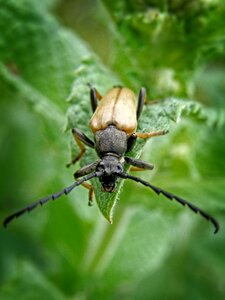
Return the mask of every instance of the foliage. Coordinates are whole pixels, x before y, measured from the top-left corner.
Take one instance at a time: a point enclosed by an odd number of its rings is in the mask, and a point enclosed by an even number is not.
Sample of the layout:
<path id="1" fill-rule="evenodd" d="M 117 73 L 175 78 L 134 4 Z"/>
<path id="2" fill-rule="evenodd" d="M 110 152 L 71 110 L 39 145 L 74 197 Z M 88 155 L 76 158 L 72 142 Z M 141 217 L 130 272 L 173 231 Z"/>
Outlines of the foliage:
<path id="1" fill-rule="evenodd" d="M 1 228 L 0 269 L 0 299 L 116 299 L 120 297 L 127 299 L 225 299 L 224 235 L 224 214 L 225 210 L 224 173 L 225 166 L 224 105 L 225 70 L 224 65 L 225 31 L 224 27 L 225 5 L 219 1 L 106 1 L 76 1 L 26 0 L 0 0 L 0 55 L 1 125 L 0 136 L 1 158 L 1 218 L 32 200 L 60 189 L 70 184 L 74 167 L 67 171 L 65 165 L 78 149 L 71 138 L 69 129 L 75 126 L 92 138 L 88 123 L 91 113 L 89 102 L 89 83 L 103 93 L 115 84 L 125 84 L 137 93 L 141 86 L 147 86 L 149 103 L 145 108 L 137 129 L 143 131 L 169 129 L 169 135 L 152 139 L 146 145 L 140 141 L 130 155 L 155 163 L 155 170 L 138 175 L 185 198 L 208 211 L 221 221 L 221 232 L 215 237 L 209 224 L 186 209 L 155 195 L 145 187 L 129 182 L 119 182 L 118 193 L 107 195 L 101 192 L 98 183 L 94 182 L 98 207 L 87 208 L 87 191 L 80 186 L 67 197 L 14 221 L 7 231 Z M 96 159 L 94 151 L 88 149 L 81 165 Z M 111 226 L 102 215 L 109 219 L 114 221 Z M 71 29 L 67 29 L 62 23 L 69 24 Z M 110 36 L 110 48 L 107 40 L 106 36 Z M 93 29 L 98 28 L 93 39 Z M 152 98 L 159 101 L 151 103 Z"/>

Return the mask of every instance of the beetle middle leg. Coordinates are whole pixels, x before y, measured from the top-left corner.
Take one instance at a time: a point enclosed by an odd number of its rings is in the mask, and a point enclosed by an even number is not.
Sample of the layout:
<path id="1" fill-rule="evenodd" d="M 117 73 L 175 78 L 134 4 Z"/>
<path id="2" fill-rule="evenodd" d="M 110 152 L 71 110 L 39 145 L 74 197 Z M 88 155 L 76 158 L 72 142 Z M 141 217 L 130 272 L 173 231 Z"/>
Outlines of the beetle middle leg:
<path id="1" fill-rule="evenodd" d="M 72 161 L 65 166 L 69 167 L 73 164 L 74 164 L 81 159 L 84 154 L 86 150 L 84 144 L 92 148 L 94 148 L 95 145 L 93 141 L 89 139 L 86 135 L 76 128 L 74 128 L 73 127 L 72 132 L 74 139 L 78 145 L 80 149 L 80 151 L 78 155 L 72 159 Z"/>
<path id="2" fill-rule="evenodd" d="M 127 149 L 126 153 L 127 153 L 132 150 L 135 144 L 137 138 L 141 138 L 143 139 L 150 138 L 156 136 L 164 135 L 168 133 L 170 131 L 166 130 L 163 130 L 154 132 L 146 133 L 137 132 L 133 134 L 128 138 L 127 143 Z"/>
<path id="3" fill-rule="evenodd" d="M 166 130 L 159 130 L 161 131 L 149 132 L 144 133 L 140 132 L 137 132 L 133 134 L 135 136 L 139 138 L 140 138 L 144 139 L 153 137 L 158 136 L 164 135 L 168 133 L 170 131 Z"/>

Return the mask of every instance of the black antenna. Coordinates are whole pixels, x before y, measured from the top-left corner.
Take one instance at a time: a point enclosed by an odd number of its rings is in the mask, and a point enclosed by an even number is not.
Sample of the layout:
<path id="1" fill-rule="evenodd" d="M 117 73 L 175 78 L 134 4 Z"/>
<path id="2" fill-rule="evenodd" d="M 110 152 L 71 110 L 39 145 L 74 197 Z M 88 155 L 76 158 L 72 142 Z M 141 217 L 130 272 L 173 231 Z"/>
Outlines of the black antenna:
<path id="1" fill-rule="evenodd" d="M 6 228 L 9 223 L 15 218 L 17 218 L 24 214 L 25 212 L 29 212 L 31 211 L 39 205 L 41 205 L 41 206 L 48 202 L 50 200 L 54 200 L 60 197 L 64 194 L 66 195 L 70 193 L 73 189 L 81 184 L 85 181 L 89 180 L 95 177 L 99 177 L 103 174 L 99 172 L 94 172 L 90 174 L 81 178 L 82 179 L 78 180 L 71 185 L 56 193 L 50 195 L 37 201 L 18 211 L 12 214 L 5 219 L 3 223 L 3 226 Z"/>
<path id="2" fill-rule="evenodd" d="M 198 213 L 208 221 L 209 221 L 213 224 L 215 228 L 214 233 L 216 234 L 219 230 L 220 226 L 217 220 L 213 217 L 203 210 L 199 208 L 191 203 L 177 196 L 151 184 L 145 181 L 140 178 L 133 176 L 130 175 L 126 173 L 119 173 L 118 176 L 125 179 L 130 179 L 134 181 L 138 182 L 146 186 L 151 188 L 153 191 L 159 195 L 160 193 L 164 195 L 166 197 L 171 200 L 175 200 L 184 206 L 187 205 L 190 209 L 196 213 Z"/>

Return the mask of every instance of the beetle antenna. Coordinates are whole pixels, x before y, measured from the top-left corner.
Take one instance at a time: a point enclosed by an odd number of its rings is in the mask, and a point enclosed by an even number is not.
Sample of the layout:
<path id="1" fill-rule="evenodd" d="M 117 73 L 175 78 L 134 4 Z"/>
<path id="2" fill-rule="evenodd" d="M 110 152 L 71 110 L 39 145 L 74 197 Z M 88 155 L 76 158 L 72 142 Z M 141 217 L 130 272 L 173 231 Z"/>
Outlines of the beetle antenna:
<path id="1" fill-rule="evenodd" d="M 198 213 L 208 221 L 209 221 L 213 224 L 215 228 L 214 233 L 216 234 L 219 230 L 220 226 L 217 220 L 213 217 L 203 210 L 199 208 L 191 203 L 175 195 L 166 191 L 147 182 L 138 177 L 132 176 L 126 173 L 119 173 L 118 176 L 125 179 L 130 179 L 134 181 L 138 182 L 146 186 L 151 188 L 155 193 L 159 195 L 160 193 L 164 195 L 166 197 L 171 200 L 175 200 L 184 206 L 186 206 L 187 205 L 193 212 Z"/>
<path id="2" fill-rule="evenodd" d="M 41 206 L 48 202 L 50 200 L 54 200 L 60 197 L 64 194 L 66 195 L 70 193 L 74 188 L 80 185 L 85 181 L 89 180 L 95 177 L 99 177 L 103 174 L 100 172 L 94 172 L 90 174 L 81 178 L 82 179 L 78 180 L 71 185 L 56 193 L 50 195 L 37 201 L 14 213 L 9 216 L 4 220 L 3 225 L 6 228 L 9 223 L 15 218 L 17 218 L 24 214 L 25 212 L 29 212 L 36 208 L 38 205 L 42 205 Z"/>

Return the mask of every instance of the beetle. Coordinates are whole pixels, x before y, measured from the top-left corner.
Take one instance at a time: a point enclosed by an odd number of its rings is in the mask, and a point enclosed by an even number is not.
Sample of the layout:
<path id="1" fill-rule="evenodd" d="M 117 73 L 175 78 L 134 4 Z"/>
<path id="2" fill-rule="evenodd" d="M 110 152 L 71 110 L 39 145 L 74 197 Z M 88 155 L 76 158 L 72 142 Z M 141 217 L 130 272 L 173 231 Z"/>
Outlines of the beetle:
<path id="1" fill-rule="evenodd" d="M 214 225 L 214 233 L 218 232 L 220 226 L 217 220 L 205 211 L 189 202 L 173 194 L 151 184 L 138 177 L 133 176 L 124 171 L 124 167 L 125 163 L 139 170 L 152 170 L 154 166 L 142 160 L 127 156 L 127 154 L 133 147 L 138 138 L 145 139 L 166 134 L 168 131 L 164 130 L 144 133 L 136 131 L 137 127 L 137 123 L 141 114 L 146 98 L 146 90 L 142 87 L 139 93 L 137 107 L 135 103 L 135 95 L 133 91 L 124 87 L 119 86 L 111 89 L 102 97 L 95 88 L 90 88 L 90 97 L 93 114 L 89 124 L 94 136 L 94 142 L 90 139 L 82 132 L 76 128 L 72 128 L 72 134 L 80 149 L 79 154 L 66 166 L 68 167 L 80 160 L 85 152 L 85 146 L 93 148 L 100 159 L 82 167 L 74 173 L 75 182 L 71 185 L 58 192 L 41 199 L 26 207 L 12 214 L 5 219 L 3 224 L 5 227 L 14 219 L 32 210 L 38 206 L 46 203 L 50 200 L 54 200 L 69 193 L 76 187 L 82 184 L 89 190 L 89 205 L 92 205 L 94 189 L 87 181 L 93 178 L 98 178 L 102 187 L 102 191 L 110 193 L 114 192 L 118 178 L 129 179 L 139 183 L 151 189 L 157 194 L 161 194 L 171 200 L 175 200 L 184 206 L 188 206 L 193 211 L 199 214 Z"/>

